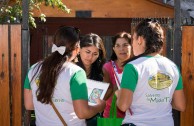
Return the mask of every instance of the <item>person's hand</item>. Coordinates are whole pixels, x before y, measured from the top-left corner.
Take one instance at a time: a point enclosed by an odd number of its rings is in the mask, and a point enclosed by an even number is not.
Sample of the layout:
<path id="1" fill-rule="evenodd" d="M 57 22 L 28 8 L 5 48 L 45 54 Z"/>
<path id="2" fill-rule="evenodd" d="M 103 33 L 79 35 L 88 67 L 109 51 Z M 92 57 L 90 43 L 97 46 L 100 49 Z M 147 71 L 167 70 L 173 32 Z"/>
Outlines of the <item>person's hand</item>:
<path id="1" fill-rule="evenodd" d="M 117 91 L 118 89 L 117 85 L 114 85 L 113 88 L 113 92 Z"/>
<path id="2" fill-rule="evenodd" d="M 116 89 L 115 94 L 118 99 L 119 93 L 120 95 L 120 90 L 117 90 Z"/>
<path id="3" fill-rule="evenodd" d="M 101 111 L 99 112 L 103 112 L 105 108 L 106 104 L 106 102 L 105 101 L 100 99 L 100 98 L 96 99 L 95 100 L 97 104 L 97 105 L 101 106 Z"/>

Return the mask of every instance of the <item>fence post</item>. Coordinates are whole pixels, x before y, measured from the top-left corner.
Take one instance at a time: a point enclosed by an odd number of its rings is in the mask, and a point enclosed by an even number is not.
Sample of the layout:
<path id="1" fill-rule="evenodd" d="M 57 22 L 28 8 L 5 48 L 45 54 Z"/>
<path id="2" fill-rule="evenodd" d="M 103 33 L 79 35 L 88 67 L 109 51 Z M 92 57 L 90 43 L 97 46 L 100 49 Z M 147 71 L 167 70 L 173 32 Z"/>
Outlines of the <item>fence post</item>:
<path id="1" fill-rule="evenodd" d="M 192 126 L 194 123 L 193 117 L 194 117 L 194 81 L 194 47 L 193 49 L 194 43 L 194 35 L 193 37 L 194 30 L 194 26 L 183 26 L 182 35 L 182 71 L 182 75 L 184 87 L 184 91 L 187 104 L 185 112 L 181 112 L 181 126 Z"/>
<path id="2" fill-rule="evenodd" d="M 10 48 L 11 70 L 10 80 L 11 80 L 10 84 L 11 94 L 11 108 L 12 118 L 11 123 L 12 121 L 12 126 L 21 126 L 22 124 L 22 91 L 21 74 L 21 26 L 20 24 L 10 25 L 10 47 L 12 48 Z"/>
<path id="3" fill-rule="evenodd" d="M 0 39 L 1 37 L 0 46 L 0 125 L 5 126 L 21 126 L 22 124 L 22 109 L 21 104 L 22 106 L 21 98 L 22 100 L 21 89 L 21 25 L 17 24 L 12 25 L 8 24 L 3 24 L 5 25 L 0 25 Z"/>
<path id="4" fill-rule="evenodd" d="M 8 39 L 8 25 L 0 25 L 0 58 L 0 124 L 3 126 L 10 126 L 10 99 L 9 90 L 10 92 L 9 83 L 9 64 L 9 53 L 8 48 L 9 50 Z"/>

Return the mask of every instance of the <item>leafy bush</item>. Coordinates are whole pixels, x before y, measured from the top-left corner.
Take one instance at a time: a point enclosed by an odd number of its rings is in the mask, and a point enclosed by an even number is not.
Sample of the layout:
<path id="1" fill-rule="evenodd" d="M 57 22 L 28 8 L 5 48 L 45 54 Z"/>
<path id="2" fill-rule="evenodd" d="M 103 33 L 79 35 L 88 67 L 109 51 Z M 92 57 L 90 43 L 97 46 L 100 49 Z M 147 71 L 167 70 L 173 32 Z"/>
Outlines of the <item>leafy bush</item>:
<path id="1" fill-rule="evenodd" d="M 1 4 L 0 15 L 0 24 L 7 23 L 18 23 L 22 22 L 22 1 L 20 0 L 16 0 L 16 2 L 11 4 L 12 3 L 7 3 L 5 2 Z M 63 0 L 29 0 L 29 23 L 30 27 L 36 28 L 36 25 L 35 20 L 33 16 L 33 10 L 36 9 L 40 12 L 39 18 L 40 16 L 41 21 L 45 22 L 46 20 L 46 15 L 43 13 L 41 11 L 40 5 L 44 4 L 46 6 L 56 7 L 61 10 L 67 13 L 70 13 L 70 9 L 68 9 L 66 5 L 61 1 Z"/>

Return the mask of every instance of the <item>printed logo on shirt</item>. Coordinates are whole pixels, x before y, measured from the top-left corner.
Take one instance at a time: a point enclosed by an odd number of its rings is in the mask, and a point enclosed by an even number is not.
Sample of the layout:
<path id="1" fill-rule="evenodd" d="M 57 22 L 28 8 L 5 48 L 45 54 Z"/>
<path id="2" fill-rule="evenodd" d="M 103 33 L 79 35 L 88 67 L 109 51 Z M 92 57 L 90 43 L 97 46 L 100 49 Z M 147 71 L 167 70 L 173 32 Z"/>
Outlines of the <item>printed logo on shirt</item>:
<path id="1" fill-rule="evenodd" d="M 35 82 L 38 87 L 40 83 L 39 77 L 40 76 L 36 77 Z"/>
<path id="2" fill-rule="evenodd" d="M 65 102 L 65 99 L 61 98 L 52 98 L 53 100 L 51 101 L 56 102 Z"/>
<path id="3" fill-rule="evenodd" d="M 160 94 L 147 94 L 145 95 L 148 102 L 151 103 L 169 103 L 173 100 L 168 96 L 164 96 Z"/>
<path id="4" fill-rule="evenodd" d="M 150 77 L 149 78 L 148 82 L 151 88 L 158 89 L 156 90 L 161 90 L 167 88 L 171 85 L 173 81 L 172 82 L 172 77 L 166 73 L 158 72 L 156 73 L 158 74 L 155 74 Z"/>

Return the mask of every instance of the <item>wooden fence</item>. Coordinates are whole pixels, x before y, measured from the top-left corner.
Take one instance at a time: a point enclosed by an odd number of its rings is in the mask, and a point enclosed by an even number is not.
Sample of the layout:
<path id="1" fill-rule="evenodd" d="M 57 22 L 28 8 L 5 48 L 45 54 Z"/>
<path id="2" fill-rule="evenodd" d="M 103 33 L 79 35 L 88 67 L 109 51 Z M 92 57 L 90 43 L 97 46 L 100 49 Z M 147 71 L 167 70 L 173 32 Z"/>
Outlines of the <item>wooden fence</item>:
<path id="1" fill-rule="evenodd" d="M 21 79 L 21 26 L 20 24 L 14 25 L 4 24 L 6 25 L 0 25 L 0 125 L 3 126 L 21 126 L 22 124 L 22 89 L 21 84 L 22 86 Z"/>
<path id="2" fill-rule="evenodd" d="M 181 126 L 194 126 L 194 90 L 194 33 L 194 26 L 183 26 L 182 35 L 182 70 L 182 74 L 184 86 L 184 90 L 187 104 L 186 109 L 186 111 L 181 113 Z"/>
<path id="3" fill-rule="evenodd" d="M 22 98 L 21 65 L 21 25 L 0 25 L 0 126 L 22 126 Z M 181 126 L 194 126 L 194 119 L 193 121 L 194 113 L 194 83 L 193 79 L 194 73 L 194 47 L 193 49 L 194 43 L 194 35 L 193 37 L 194 30 L 194 26 L 183 26 L 182 37 L 182 72 L 184 87 L 185 94 L 187 102 L 186 112 L 181 113 Z"/>

